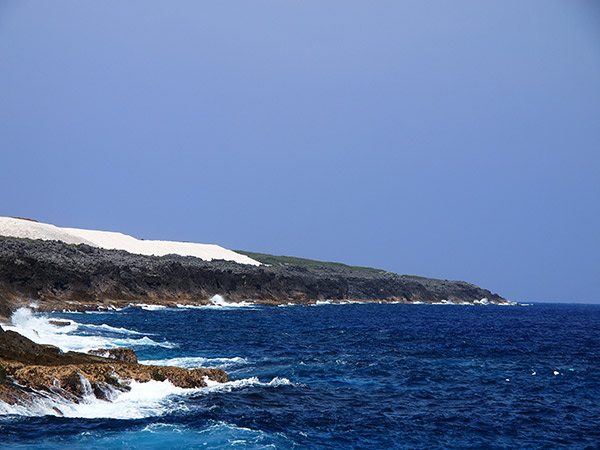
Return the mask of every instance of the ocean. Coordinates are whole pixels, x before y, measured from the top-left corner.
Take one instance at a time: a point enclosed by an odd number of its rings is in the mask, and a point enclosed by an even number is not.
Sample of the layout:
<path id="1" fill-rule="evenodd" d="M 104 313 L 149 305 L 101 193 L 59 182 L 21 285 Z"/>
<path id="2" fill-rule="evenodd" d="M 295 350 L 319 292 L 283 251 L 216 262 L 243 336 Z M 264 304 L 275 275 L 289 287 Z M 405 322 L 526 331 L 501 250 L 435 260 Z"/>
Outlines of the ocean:
<path id="1" fill-rule="evenodd" d="M 167 382 L 134 383 L 130 392 L 117 396 L 110 402 L 87 398 L 80 405 L 49 398 L 24 408 L 0 404 L 0 449 L 205 449 L 209 448 L 268 449 L 600 449 L 600 305 L 535 304 L 528 306 L 489 306 L 364 304 L 301 306 L 221 306 L 190 308 L 131 307 L 120 311 L 84 313 L 36 314 L 20 309 L 11 328 L 37 340 L 58 345 L 63 349 L 85 351 L 91 348 L 133 346 L 141 362 L 186 367 L 217 367 L 226 370 L 232 381 L 197 389 L 179 389 Z M 68 327 L 56 327 L 47 321 L 58 318 L 72 321 Z"/>

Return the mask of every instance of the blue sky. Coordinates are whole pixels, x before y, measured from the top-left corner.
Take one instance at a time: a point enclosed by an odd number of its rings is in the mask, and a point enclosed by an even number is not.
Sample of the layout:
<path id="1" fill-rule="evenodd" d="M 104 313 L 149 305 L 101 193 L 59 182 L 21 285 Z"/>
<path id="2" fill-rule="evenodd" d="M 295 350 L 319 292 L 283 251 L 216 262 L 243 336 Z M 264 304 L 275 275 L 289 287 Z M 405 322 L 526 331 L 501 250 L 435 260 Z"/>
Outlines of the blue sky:
<path id="1" fill-rule="evenodd" d="M 395 272 L 471 281 L 516 301 L 600 301 L 596 288 L 600 259 L 600 4 L 594 0 L 464 1 L 249 1 L 60 1 L 0 0 L 0 143 L 2 154 L 0 215 L 29 217 L 58 225 L 120 231 L 142 238 L 218 243 L 227 247 L 379 267 Z"/>

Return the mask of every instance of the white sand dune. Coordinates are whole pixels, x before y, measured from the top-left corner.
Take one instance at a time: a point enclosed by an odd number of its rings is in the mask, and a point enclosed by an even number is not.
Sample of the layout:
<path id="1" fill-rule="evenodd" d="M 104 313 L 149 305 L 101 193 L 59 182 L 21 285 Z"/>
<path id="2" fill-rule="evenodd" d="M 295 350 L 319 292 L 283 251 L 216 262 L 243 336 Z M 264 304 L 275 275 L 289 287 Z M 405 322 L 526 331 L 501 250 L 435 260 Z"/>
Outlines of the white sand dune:
<path id="1" fill-rule="evenodd" d="M 70 228 L 62 228 L 52 225 L 28 220 L 5 217 L 0 217 L 0 235 L 22 238 L 62 241 L 69 244 L 80 244 L 84 243 L 91 246 L 103 248 L 124 250 L 136 254 L 161 256 L 172 254 L 197 257 L 207 261 L 217 259 L 233 261 L 244 264 L 260 265 L 260 263 L 248 257 L 214 244 L 205 244 L 167 241 L 147 240 L 140 240 L 128 235 L 116 232 L 111 232 Z"/>

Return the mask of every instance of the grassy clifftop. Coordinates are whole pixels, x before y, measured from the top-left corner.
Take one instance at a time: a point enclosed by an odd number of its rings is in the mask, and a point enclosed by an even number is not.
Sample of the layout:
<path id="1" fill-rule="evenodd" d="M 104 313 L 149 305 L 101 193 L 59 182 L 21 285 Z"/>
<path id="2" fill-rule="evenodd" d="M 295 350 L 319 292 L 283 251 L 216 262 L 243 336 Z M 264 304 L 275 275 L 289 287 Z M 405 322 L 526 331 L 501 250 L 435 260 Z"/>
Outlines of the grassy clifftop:
<path id="1" fill-rule="evenodd" d="M 401 276 L 407 279 L 437 281 L 449 281 L 434 278 L 405 274 L 401 275 L 384 270 L 370 267 L 357 266 L 353 266 L 342 263 L 321 261 L 303 258 L 279 255 L 274 255 L 256 252 L 252 252 L 243 250 L 233 250 L 236 252 L 247 256 L 261 263 L 276 267 L 297 266 L 313 269 L 329 268 L 333 269 L 367 273 L 385 275 Z"/>
<path id="2" fill-rule="evenodd" d="M 383 274 L 390 274 L 384 270 L 369 267 L 353 266 L 337 262 L 327 262 L 295 257 L 274 255 L 240 250 L 233 250 L 237 253 L 243 254 L 264 264 L 275 266 L 285 266 L 290 265 L 303 267 L 311 269 L 317 269 L 325 267 L 335 269 L 347 270 Z"/>

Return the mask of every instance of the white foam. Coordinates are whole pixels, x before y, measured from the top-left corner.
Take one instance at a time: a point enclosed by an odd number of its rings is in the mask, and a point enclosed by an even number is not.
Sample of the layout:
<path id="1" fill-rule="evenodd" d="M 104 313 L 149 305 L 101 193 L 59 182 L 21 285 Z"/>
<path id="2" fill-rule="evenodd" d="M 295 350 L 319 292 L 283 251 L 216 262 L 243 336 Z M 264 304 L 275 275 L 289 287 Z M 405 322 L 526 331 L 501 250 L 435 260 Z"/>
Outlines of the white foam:
<path id="1" fill-rule="evenodd" d="M 32 239 L 63 241 L 68 244 L 85 244 L 95 247 L 123 250 L 136 254 L 161 256 L 172 254 L 197 257 L 207 261 L 216 259 L 234 261 L 242 264 L 255 265 L 261 265 L 261 263 L 248 257 L 217 245 L 157 240 L 141 240 L 122 233 L 72 228 L 62 228 L 49 224 L 7 217 L 0 217 L 0 235 Z"/>
<path id="2" fill-rule="evenodd" d="M 20 404 L 11 405 L 0 401 L 0 415 L 13 415 L 36 416 L 52 415 L 74 418 L 103 418 L 134 419 L 161 415 L 182 408 L 188 408 L 179 398 L 189 395 L 201 395 L 212 392 L 228 392 L 249 387 L 259 387 L 270 388 L 292 384 L 289 379 L 277 377 L 268 382 L 262 382 L 256 377 L 219 383 L 206 378 L 207 387 L 191 389 L 178 388 L 168 381 L 128 382 L 131 390 L 125 393 L 107 386 L 105 394 L 110 401 L 100 400 L 95 397 L 90 382 L 80 374 L 80 379 L 84 395 L 79 403 L 70 402 L 57 394 L 39 391 L 32 393 L 30 399 Z M 39 343 L 56 345 L 64 351 L 72 350 L 79 351 L 101 348 L 113 348 L 127 346 L 153 345 L 170 346 L 169 344 L 155 342 L 146 336 L 134 339 L 130 338 L 95 336 L 81 336 L 69 334 L 84 329 L 99 330 L 117 334 L 141 334 L 137 331 L 114 327 L 104 324 L 98 325 L 80 324 L 71 320 L 68 326 L 53 326 L 47 317 L 33 313 L 26 308 L 19 308 L 11 318 L 12 324 L 2 328 L 20 333 Z M 141 361 L 147 364 L 177 366 L 187 368 L 201 367 L 210 364 L 223 367 L 247 364 L 247 360 L 240 357 L 223 358 L 184 357 L 159 360 Z"/>
<path id="3" fill-rule="evenodd" d="M 455 305 L 466 306 L 473 305 L 473 303 L 465 302 L 456 302 L 445 299 L 443 299 L 439 302 L 430 303 L 433 305 Z"/>
<path id="4" fill-rule="evenodd" d="M 206 378 L 207 387 L 187 389 L 176 387 L 169 380 L 157 381 L 153 380 L 142 383 L 134 381 L 130 382 L 131 391 L 125 392 L 111 390 L 110 401 L 99 400 L 93 394 L 87 380 L 82 377 L 82 384 L 85 394 L 80 403 L 70 402 L 57 395 L 43 392 L 38 392 L 36 396 L 23 404 L 10 405 L 0 400 L 0 415 L 44 416 L 49 415 L 73 418 L 98 418 L 137 419 L 147 417 L 158 416 L 187 407 L 179 401 L 178 397 L 193 395 L 201 395 L 213 392 L 228 392 L 249 387 L 261 387 L 270 388 L 292 384 L 288 379 L 276 377 L 269 382 L 262 382 L 256 377 L 232 381 L 224 383 L 219 383 Z"/>
<path id="5" fill-rule="evenodd" d="M 224 358 L 190 357 L 178 357 L 176 358 L 153 360 L 145 360 L 139 361 L 140 364 L 164 366 L 173 366 L 190 369 L 195 368 L 219 368 L 224 369 L 232 366 L 239 365 L 248 364 L 248 361 L 244 358 L 240 357 Z"/>
<path id="6" fill-rule="evenodd" d="M 70 402 L 57 395 L 44 393 L 38 393 L 39 395 L 23 405 L 9 405 L 0 401 L 0 414 L 12 414 L 28 416 L 40 416 L 47 415 L 62 416 L 72 418 L 100 418 L 133 419 L 161 415 L 176 409 L 179 405 L 168 402 L 169 398 L 178 395 L 185 395 L 199 391 L 199 389 L 188 389 L 178 388 L 168 381 L 150 381 L 143 383 L 131 381 L 130 386 L 131 390 L 127 392 L 113 391 L 112 401 L 105 401 L 96 399 L 91 391 L 91 385 L 82 377 L 87 382 L 89 391 L 83 398 L 83 402 L 78 403 Z"/>
<path id="7" fill-rule="evenodd" d="M 206 388 L 201 388 L 205 391 L 212 392 L 230 392 L 234 390 L 241 389 L 248 387 L 270 387 L 289 386 L 293 386 L 293 384 L 289 379 L 285 378 L 275 377 L 269 382 L 262 382 L 256 377 L 254 377 L 221 383 L 211 380 L 206 377 L 204 379 L 207 386 Z"/>
<path id="8" fill-rule="evenodd" d="M 98 325 L 88 324 L 82 324 L 78 323 L 77 326 L 82 329 L 93 329 L 102 330 L 115 333 L 121 334 L 142 335 L 142 333 L 124 328 L 120 327 L 113 327 L 109 325 L 105 324 Z"/>
<path id="9" fill-rule="evenodd" d="M 342 301 L 322 300 L 317 300 L 316 302 L 310 305 L 311 306 L 335 305 L 347 305 L 356 304 L 357 302 L 346 301 Z"/>
<path id="10" fill-rule="evenodd" d="M 217 294 L 210 299 L 211 305 L 207 305 L 208 307 L 212 306 L 233 308 L 238 307 L 251 307 L 256 306 L 252 303 L 243 301 L 239 302 L 227 302 L 222 295 Z"/>
<path id="11" fill-rule="evenodd" d="M 141 304 L 142 303 L 133 305 L 141 308 L 145 310 L 151 311 L 164 310 L 168 308 L 167 306 L 163 305 L 159 305 Z"/>
<path id="12" fill-rule="evenodd" d="M 15 331 L 39 344 L 49 344 L 57 346 L 63 351 L 73 351 L 86 352 L 93 349 L 104 348 L 134 347 L 145 346 L 158 346 L 170 348 L 174 345 L 167 342 L 157 342 L 144 335 L 140 338 L 135 338 L 116 336 L 106 336 L 94 335 L 88 336 L 72 334 L 80 329 L 87 328 L 105 330 L 115 334 L 128 335 L 133 334 L 142 336 L 142 334 L 132 330 L 117 328 L 106 325 L 95 325 L 79 324 L 73 321 L 67 326 L 54 326 L 47 317 L 35 314 L 26 308 L 19 308 L 11 317 L 11 325 L 4 325 L 3 329 Z"/>

